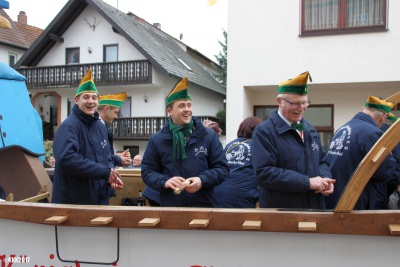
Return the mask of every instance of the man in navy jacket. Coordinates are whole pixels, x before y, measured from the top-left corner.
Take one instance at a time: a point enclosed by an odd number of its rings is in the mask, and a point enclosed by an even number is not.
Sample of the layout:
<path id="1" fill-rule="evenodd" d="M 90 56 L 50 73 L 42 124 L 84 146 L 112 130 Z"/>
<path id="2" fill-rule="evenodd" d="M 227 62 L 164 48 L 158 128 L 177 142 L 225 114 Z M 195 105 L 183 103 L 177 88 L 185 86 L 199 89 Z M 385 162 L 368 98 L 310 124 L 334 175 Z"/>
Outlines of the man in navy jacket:
<path id="1" fill-rule="evenodd" d="M 166 100 L 167 111 L 170 117 L 163 127 L 161 131 L 152 135 L 146 148 L 143 158 L 141 167 L 143 180 L 148 187 L 160 192 L 160 206 L 189 207 L 214 207 L 216 202 L 213 188 L 222 182 L 228 176 L 228 166 L 221 143 L 216 133 L 211 129 L 204 127 L 200 120 L 192 116 L 192 104 L 187 90 L 188 86 L 188 80 L 185 76 L 169 94 Z M 185 181 L 190 183 L 182 192 L 177 194 L 176 190 L 183 186 Z"/>
<path id="2" fill-rule="evenodd" d="M 343 191 L 359 164 L 383 134 L 383 132 L 380 128 L 390 112 L 391 107 L 389 103 L 376 97 L 370 96 L 361 111 L 356 114 L 351 120 L 337 130 L 332 139 L 328 153 L 327 160 L 330 164 L 330 168 L 333 176 L 337 181 L 335 185 L 335 192 L 326 198 L 327 207 L 333 209 L 336 205 Z M 381 183 L 385 183 L 392 178 L 395 166 L 395 160 L 392 155 L 389 155 L 378 168 L 366 186 L 359 198 L 354 208 L 357 210 L 365 210 L 376 209 L 376 206 Z"/>
<path id="3" fill-rule="evenodd" d="M 53 144 L 54 156 L 56 160 L 55 171 L 53 183 L 52 203 L 71 204 L 102 205 L 108 205 L 109 201 L 109 190 L 110 186 L 114 189 L 121 189 L 123 184 L 114 168 L 112 159 L 107 130 L 103 123 L 99 120 L 99 116 L 96 110 L 98 103 L 98 92 L 92 78 L 91 69 L 83 78 L 80 85 L 77 90 L 75 98 L 75 104 L 72 109 L 72 113 L 64 121 L 60 126 L 56 134 Z"/>
<path id="4" fill-rule="evenodd" d="M 321 145 L 318 134 L 314 127 L 303 118 L 304 112 L 309 105 L 307 84 L 309 73 L 305 72 L 292 79 L 282 82 L 279 86 L 277 100 L 280 109 L 272 112 L 267 120 L 257 126 L 253 133 L 252 152 L 253 167 L 259 188 L 259 207 L 264 208 L 288 208 L 311 209 L 325 209 L 323 195 L 328 195 L 332 193 L 334 188 L 334 180 L 330 179 L 331 175 L 329 168 L 325 161 L 325 154 Z"/>

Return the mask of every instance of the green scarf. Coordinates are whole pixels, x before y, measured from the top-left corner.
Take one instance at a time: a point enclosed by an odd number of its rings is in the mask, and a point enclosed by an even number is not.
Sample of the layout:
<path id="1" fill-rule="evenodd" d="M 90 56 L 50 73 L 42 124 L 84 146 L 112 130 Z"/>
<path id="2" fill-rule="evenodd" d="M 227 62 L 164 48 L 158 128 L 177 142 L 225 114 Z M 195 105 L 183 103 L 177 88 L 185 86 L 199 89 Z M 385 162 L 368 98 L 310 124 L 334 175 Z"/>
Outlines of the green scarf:
<path id="1" fill-rule="evenodd" d="M 173 158 L 174 160 L 187 158 L 186 152 L 185 149 L 185 137 L 188 138 L 191 136 L 191 130 L 193 127 L 193 118 L 188 125 L 178 126 L 173 123 L 171 118 L 169 118 L 169 125 L 171 132 L 173 136 Z"/>
<path id="2" fill-rule="evenodd" d="M 293 123 L 291 124 L 291 128 L 292 128 L 299 131 L 304 131 L 305 129 L 305 125 L 302 123 Z"/>

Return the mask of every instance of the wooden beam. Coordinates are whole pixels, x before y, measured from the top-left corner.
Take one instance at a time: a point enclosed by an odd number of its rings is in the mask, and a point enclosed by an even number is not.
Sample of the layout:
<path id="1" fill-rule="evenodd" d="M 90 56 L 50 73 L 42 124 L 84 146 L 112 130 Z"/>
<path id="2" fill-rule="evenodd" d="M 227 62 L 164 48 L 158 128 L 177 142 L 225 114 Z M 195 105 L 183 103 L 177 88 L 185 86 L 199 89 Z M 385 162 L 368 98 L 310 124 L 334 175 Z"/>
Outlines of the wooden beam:
<path id="1" fill-rule="evenodd" d="M 144 218 L 143 220 L 139 221 L 138 226 L 145 227 L 151 226 L 151 227 L 155 226 L 160 222 L 160 218 Z"/>
<path id="2" fill-rule="evenodd" d="M 97 224 L 104 225 L 109 223 L 113 221 L 113 217 L 98 217 L 96 218 L 91 220 L 91 224 Z"/>
<path id="3" fill-rule="evenodd" d="M 400 235 L 400 225 L 398 224 L 389 224 L 388 227 L 389 229 L 391 234 L 394 235 Z"/>
<path id="4" fill-rule="evenodd" d="M 14 198 L 13 193 L 11 193 L 7 196 L 6 201 L 14 201 Z"/>
<path id="5" fill-rule="evenodd" d="M 37 202 L 41 200 L 49 197 L 50 193 L 48 192 L 44 193 L 25 199 L 19 201 L 21 202 Z"/>
<path id="6" fill-rule="evenodd" d="M 64 38 L 61 37 L 51 33 L 48 33 L 49 40 L 50 39 L 54 41 L 62 43 L 64 42 Z"/>
<path id="7" fill-rule="evenodd" d="M 382 136 L 378 140 L 361 162 L 349 181 L 334 210 L 336 212 L 351 212 L 365 187 L 368 182 L 377 169 L 387 156 L 400 141 L 400 120 L 397 120 L 394 124 L 390 126 Z"/>
<path id="8" fill-rule="evenodd" d="M 53 216 L 51 217 L 46 219 L 45 222 L 45 223 L 49 224 L 53 224 L 53 225 L 62 223 L 63 222 L 67 220 L 68 220 L 68 216 Z"/>
<path id="9" fill-rule="evenodd" d="M 192 220 L 189 224 L 189 227 L 200 227 L 204 228 L 207 227 L 207 226 L 210 222 L 210 220 L 206 219 L 196 219 Z"/>
<path id="10" fill-rule="evenodd" d="M 257 230 L 261 228 L 261 223 L 263 222 L 259 221 L 253 221 L 247 220 L 243 223 L 242 228 L 244 229 L 253 230 Z"/>
<path id="11" fill-rule="evenodd" d="M 317 233 L 323 234 L 361 235 L 378 236 L 393 236 L 389 230 L 387 225 L 399 225 L 400 210 L 358 211 L 353 211 L 349 213 L 337 213 L 329 211 L 320 212 L 316 211 L 285 211 L 274 209 L 240 209 L 194 208 L 154 207 L 81 205 L 38 203 L 15 202 L 1 201 L 0 206 L 0 218 L 10 220 L 41 224 L 57 224 L 62 222 L 62 226 L 77 227 L 97 227 L 98 225 L 91 224 L 91 219 L 99 217 L 113 217 L 113 222 L 102 227 L 119 228 L 144 228 L 138 224 L 145 218 L 159 218 L 162 223 L 158 223 L 154 228 L 169 230 L 187 230 L 212 231 L 216 230 L 225 231 L 250 231 L 243 228 L 243 222 L 248 221 L 257 221 L 262 222 L 258 231 L 265 232 L 276 232 L 299 233 L 298 222 L 315 222 L 317 226 Z M 196 221 L 190 224 L 194 218 L 205 220 L 209 223 L 195 225 Z M 61 220 L 46 220 L 49 218 L 60 215 L 69 216 Z"/>
<path id="12" fill-rule="evenodd" d="M 300 231 L 315 232 L 317 230 L 317 226 L 316 222 L 299 222 L 298 225 L 298 230 Z"/>

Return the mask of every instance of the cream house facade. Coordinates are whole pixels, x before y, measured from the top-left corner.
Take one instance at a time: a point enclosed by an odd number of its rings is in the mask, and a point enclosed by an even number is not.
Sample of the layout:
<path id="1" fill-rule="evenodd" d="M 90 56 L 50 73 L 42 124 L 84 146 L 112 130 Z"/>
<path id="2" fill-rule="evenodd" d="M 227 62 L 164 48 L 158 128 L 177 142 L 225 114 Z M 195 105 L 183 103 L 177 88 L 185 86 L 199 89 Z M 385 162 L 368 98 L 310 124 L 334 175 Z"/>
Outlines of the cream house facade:
<path id="1" fill-rule="evenodd" d="M 373 95 L 385 98 L 400 91 L 400 48 L 398 44 L 400 40 L 400 1 L 372 0 L 374 1 L 352 1 L 358 4 L 374 3 L 384 10 L 378 10 L 380 21 L 364 27 L 341 26 L 330 31 L 316 30 L 305 30 L 306 25 L 301 20 L 310 15 L 307 11 L 311 4 L 313 9 L 328 10 L 315 5 L 338 3 L 339 8 L 344 8 L 345 0 L 324 0 L 320 1 L 300 0 L 270 1 L 258 0 L 243 1 L 233 0 L 229 2 L 228 23 L 228 59 L 227 110 L 227 142 L 235 137 L 238 126 L 244 118 L 255 115 L 262 116 L 270 108 L 278 106 L 276 100 L 278 84 L 305 71 L 310 72 L 313 81 L 309 83 L 309 98 L 312 102 L 304 117 L 327 132 L 321 139 L 325 139 L 325 145 L 330 142 L 330 134 L 354 116 L 363 106 L 369 95 Z M 363 18 L 367 16 L 361 10 L 352 12 Z M 328 13 L 319 13 L 320 17 L 329 21 Z"/>
<path id="2" fill-rule="evenodd" d="M 70 0 L 39 37 L 32 46 L 17 63 L 16 69 L 27 78 L 27 87 L 32 96 L 32 101 L 44 121 L 58 125 L 68 116 L 74 101 L 75 92 L 81 79 L 89 67 L 92 68 L 95 83 L 100 94 L 112 94 L 127 91 L 128 99 L 122 108 L 124 112 L 124 120 L 113 126 L 115 151 L 121 150 L 128 146 L 138 148 L 138 153 L 143 154 L 149 136 L 160 128 L 165 120 L 166 114 L 165 98 L 179 80 L 185 76 L 189 77 L 189 92 L 193 101 L 193 115 L 204 118 L 211 117 L 224 107 L 225 91 L 212 75 L 211 60 L 162 31 L 158 23 L 153 25 L 131 13 L 126 14 L 100 0 Z"/>

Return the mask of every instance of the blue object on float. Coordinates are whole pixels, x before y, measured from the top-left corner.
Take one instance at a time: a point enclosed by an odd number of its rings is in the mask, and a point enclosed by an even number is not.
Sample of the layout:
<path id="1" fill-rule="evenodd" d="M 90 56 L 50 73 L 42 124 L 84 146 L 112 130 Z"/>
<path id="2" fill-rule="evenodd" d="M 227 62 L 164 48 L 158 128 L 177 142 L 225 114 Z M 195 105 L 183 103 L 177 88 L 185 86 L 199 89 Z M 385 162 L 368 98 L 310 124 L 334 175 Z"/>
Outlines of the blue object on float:
<path id="1" fill-rule="evenodd" d="M 25 152 L 34 156 L 41 156 L 41 160 L 43 160 L 45 152 L 44 147 L 42 125 L 42 121 L 36 109 L 32 106 L 27 88 L 25 82 L 26 78 L 15 70 L 4 63 L 0 61 L 0 147 L 0 151 L 9 147 L 21 147 Z"/>
<path id="2" fill-rule="evenodd" d="M 4 0 L 0 0 L 0 8 L 7 9 L 9 9 L 9 2 Z"/>

